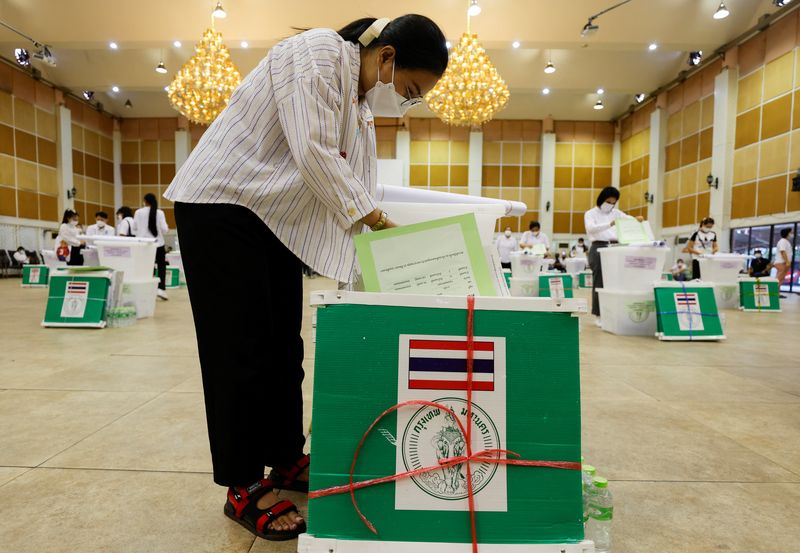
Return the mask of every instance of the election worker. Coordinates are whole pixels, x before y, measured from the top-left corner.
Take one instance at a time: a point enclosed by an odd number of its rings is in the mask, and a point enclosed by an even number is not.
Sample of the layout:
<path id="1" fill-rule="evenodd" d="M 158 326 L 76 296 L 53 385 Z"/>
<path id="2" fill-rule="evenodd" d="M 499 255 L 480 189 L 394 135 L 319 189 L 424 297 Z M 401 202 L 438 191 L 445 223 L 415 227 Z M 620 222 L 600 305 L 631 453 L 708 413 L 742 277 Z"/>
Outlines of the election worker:
<path id="1" fill-rule="evenodd" d="M 375 117 L 402 118 L 410 107 L 420 104 L 445 71 L 449 59 L 445 36 L 434 22 L 421 15 L 404 15 L 392 20 L 367 18 L 352 22 L 339 31 L 311 29 L 276 44 L 234 92 L 229 103 L 203 135 L 164 195 L 173 202 L 185 273 L 197 337 L 215 482 L 228 488 L 225 514 L 258 536 L 271 540 L 292 539 L 306 530 L 305 521 L 291 502 L 277 498 L 274 489 L 307 491 L 309 458 L 303 455 L 304 439 L 302 416 L 303 344 L 300 336 L 303 304 L 302 263 L 321 275 L 348 284 L 354 280 L 356 262 L 353 238 L 365 232 L 394 226 L 387 213 L 376 207 L 377 167 Z M 223 250 L 229 258 L 253 260 L 249 270 L 231 282 L 230 265 L 219 258 Z M 264 480 L 265 465 L 273 469 Z"/>

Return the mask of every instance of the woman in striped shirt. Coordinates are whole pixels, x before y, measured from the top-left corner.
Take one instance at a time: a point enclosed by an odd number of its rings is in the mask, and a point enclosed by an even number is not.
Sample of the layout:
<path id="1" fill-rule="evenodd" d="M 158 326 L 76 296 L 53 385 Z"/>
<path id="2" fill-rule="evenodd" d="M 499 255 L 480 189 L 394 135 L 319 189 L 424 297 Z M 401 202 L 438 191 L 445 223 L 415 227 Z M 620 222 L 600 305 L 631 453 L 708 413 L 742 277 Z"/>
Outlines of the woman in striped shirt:
<path id="1" fill-rule="evenodd" d="M 394 225 L 375 204 L 376 160 L 374 116 L 401 117 L 433 87 L 447 67 L 448 54 L 443 33 L 433 21 L 417 14 L 390 20 L 360 19 L 339 30 L 313 29 L 278 43 L 233 94 L 229 104 L 205 133 L 164 195 L 173 202 L 199 349 L 215 483 L 229 487 L 225 513 L 257 535 L 272 540 L 291 539 L 305 530 L 305 522 L 291 503 L 276 498 L 273 488 L 308 490 L 308 457 L 303 455 L 304 440 L 302 418 L 303 343 L 300 337 L 303 295 L 302 264 L 327 277 L 346 283 L 353 281 L 355 265 L 354 237 L 368 229 L 379 230 Z M 213 252 L 224 249 L 240 259 L 254 260 L 232 274 L 230 264 L 219 263 Z M 264 480 L 264 465 L 273 468 L 269 478 Z"/>

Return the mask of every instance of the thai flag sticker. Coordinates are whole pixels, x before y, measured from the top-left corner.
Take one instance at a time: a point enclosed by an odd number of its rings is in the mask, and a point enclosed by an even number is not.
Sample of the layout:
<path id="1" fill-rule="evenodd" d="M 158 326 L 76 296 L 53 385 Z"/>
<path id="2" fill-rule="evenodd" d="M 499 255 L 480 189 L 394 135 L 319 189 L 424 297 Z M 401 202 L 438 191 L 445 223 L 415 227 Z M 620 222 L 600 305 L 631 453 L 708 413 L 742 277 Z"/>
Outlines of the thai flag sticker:
<path id="1" fill-rule="evenodd" d="M 467 339 L 430 339 L 413 339 L 409 340 L 408 359 L 408 389 L 445 390 L 467 390 Z M 482 391 L 495 391 L 495 342 L 474 339 L 473 390 Z"/>

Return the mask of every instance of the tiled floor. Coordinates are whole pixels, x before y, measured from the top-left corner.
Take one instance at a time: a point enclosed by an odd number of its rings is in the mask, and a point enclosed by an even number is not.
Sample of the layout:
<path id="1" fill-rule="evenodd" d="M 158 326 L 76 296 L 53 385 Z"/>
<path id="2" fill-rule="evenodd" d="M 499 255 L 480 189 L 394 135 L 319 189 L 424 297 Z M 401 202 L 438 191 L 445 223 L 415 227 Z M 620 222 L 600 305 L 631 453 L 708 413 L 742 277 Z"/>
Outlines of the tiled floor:
<path id="1" fill-rule="evenodd" d="M 170 302 L 158 304 L 157 315 L 128 329 L 84 330 L 40 328 L 46 291 L 20 288 L 18 279 L 0 282 L 0 502 L 0 553 L 201 553 L 294 552 L 296 543 L 272 544 L 256 539 L 222 515 L 223 490 L 212 484 L 197 357 L 186 290 L 172 291 Z M 800 454 L 800 298 L 785 300 L 783 313 L 769 316 L 726 311 L 726 343 L 661 343 L 654 339 L 615 337 L 585 323 L 581 336 L 584 454 L 610 480 L 615 499 L 614 553 L 644 553 L 698 551 L 793 553 L 799 550 Z M 314 345 L 307 339 L 306 399 L 309 404 Z M 332 287 L 328 281 L 314 280 L 308 288 Z M 289 494 L 304 509 L 305 499 Z M 305 315 L 309 335 L 311 311 Z"/>

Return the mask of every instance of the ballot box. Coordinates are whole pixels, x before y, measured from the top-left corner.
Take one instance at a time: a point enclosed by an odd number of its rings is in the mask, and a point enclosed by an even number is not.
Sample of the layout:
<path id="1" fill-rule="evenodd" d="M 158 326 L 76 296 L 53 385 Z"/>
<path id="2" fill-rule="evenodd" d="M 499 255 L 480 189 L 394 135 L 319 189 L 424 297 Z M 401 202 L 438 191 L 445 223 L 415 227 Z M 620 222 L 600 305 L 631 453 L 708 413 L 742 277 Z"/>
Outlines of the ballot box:
<path id="1" fill-rule="evenodd" d="M 538 281 L 533 279 L 517 278 L 512 277 L 510 280 L 510 284 L 509 288 L 511 296 L 518 297 L 538 297 L 539 293 L 539 285 Z"/>
<path id="2" fill-rule="evenodd" d="M 124 282 L 145 280 L 151 277 L 157 248 L 154 239 L 129 238 L 119 237 L 107 237 L 95 240 L 99 260 L 102 265 L 124 273 Z"/>
<path id="3" fill-rule="evenodd" d="M 656 335 L 657 321 L 655 301 L 653 290 L 643 291 L 633 291 L 597 289 L 602 316 L 601 321 L 602 329 L 613 334 L 629 336 L 648 336 L 652 337 Z"/>
<path id="4" fill-rule="evenodd" d="M 573 281 L 573 276 L 569 274 L 559 273 L 544 273 L 539 275 L 539 297 L 567 298 L 574 298 Z"/>
<path id="5" fill-rule="evenodd" d="M 471 312 L 466 297 L 313 291 L 311 301 L 318 307 L 315 361 L 308 530 L 298 541 L 299 552 L 461 553 L 470 550 L 471 536 L 466 464 L 457 460 L 467 454 L 465 429 L 470 411 L 472 453 L 489 450 L 491 459 L 501 459 L 497 450 L 509 450 L 536 466 L 507 465 L 490 461 L 487 456 L 469 461 L 475 508 L 477 540 L 483 553 L 581 553 L 593 551 L 592 543 L 583 541 L 581 478 L 579 467 L 581 451 L 580 392 L 577 313 L 586 311 L 586 300 L 568 299 L 560 303 L 544 298 L 476 297 Z M 347 489 L 352 466 L 354 483 L 411 472 L 410 477 L 360 488 L 354 492 L 359 508 L 378 531 L 374 535 L 357 515 Z M 474 351 L 471 409 L 467 410 L 467 345 Z M 541 460 L 558 463 L 561 468 L 541 467 Z"/>
<path id="6" fill-rule="evenodd" d="M 713 284 L 693 281 L 687 283 L 659 281 L 654 289 L 657 317 L 657 338 L 666 341 L 688 341 L 721 340 L 725 339 L 721 319 L 717 307 Z"/>
<path id="7" fill-rule="evenodd" d="M 740 307 L 739 288 L 739 283 L 721 283 L 713 282 L 714 290 L 718 309 L 737 309 Z"/>
<path id="8" fill-rule="evenodd" d="M 166 266 L 165 283 L 165 287 L 168 289 L 172 289 L 179 288 L 182 283 L 181 281 L 180 270 L 178 267 Z M 154 277 L 158 278 L 158 271 L 157 267 L 154 267 L 153 272 Z"/>
<path id="9" fill-rule="evenodd" d="M 741 271 L 746 268 L 746 263 L 748 256 L 739 254 L 723 253 L 717 253 L 719 254 L 705 255 L 698 259 L 701 279 L 708 282 L 737 284 Z"/>
<path id="10" fill-rule="evenodd" d="M 643 291 L 652 288 L 652 282 L 660 278 L 669 248 L 650 246 L 617 246 L 602 248 L 599 251 L 601 258 L 604 288 L 618 290 L 636 290 Z"/>
<path id="11" fill-rule="evenodd" d="M 593 273 L 590 271 L 584 271 L 578 274 L 578 278 L 579 288 L 586 288 L 591 289 L 593 286 Z"/>
<path id="12" fill-rule="evenodd" d="M 581 272 L 585 270 L 587 266 L 587 259 L 580 257 L 566 259 L 565 263 L 567 272 L 572 274 L 576 274 Z"/>
<path id="13" fill-rule="evenodd" d="M 662 280 L 670 281 L 674 281 L 674 275 L 670 272 L 663 272 L 662 275 Z"/>
<path id="14" fill-rule="evenodd" d="M 748 278 L 740 278 L 739 285 L 740 309 L 749 312 L 780 312 L 780 294 L 778 282 L 776 278 L 767 277 L 763 278 Z"/>
<path id="15" fill-rule="evenodd" d="M 546 265 L 545 259 L 541 256 L 530 253 L 526 250 L 523 251 L 513 252 L 510 255 L 512 266 L 512 276 L 519 279 L 538 280 L 539 273 L 541 272 L 544 265 Z"/>
<path id="16" fill-rule="evenodd" d="M 39 265 L 25 264 L 22 268 L 22 287 L 47 287 L 49 279 L 49 268 L 45 265 Z"/>
<path id="17" fill-rule="evenodd" d="M 49 292 L 42 327 L 79 327 L 102 328 L 106 325 L 105 317 L 107 304 L 113 271 L 106 270 L 88 271 L 61 270 L 53 274 L 50 279 Z"/>

